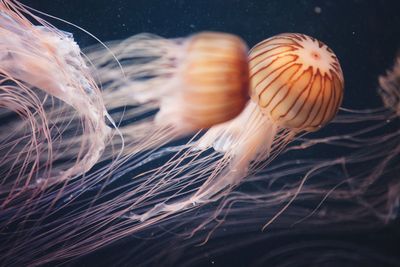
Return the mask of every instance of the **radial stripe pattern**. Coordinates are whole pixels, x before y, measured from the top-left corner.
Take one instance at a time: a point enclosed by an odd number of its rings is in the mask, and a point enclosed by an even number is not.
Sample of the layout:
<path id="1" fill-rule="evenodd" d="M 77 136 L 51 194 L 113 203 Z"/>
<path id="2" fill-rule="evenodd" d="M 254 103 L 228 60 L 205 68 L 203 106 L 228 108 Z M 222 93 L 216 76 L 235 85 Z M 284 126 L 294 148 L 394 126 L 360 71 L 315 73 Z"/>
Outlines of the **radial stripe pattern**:
<path id="1" fill-rule="evenodd" d="M 343 74 L 337 57 L 329 47 L 315 38 L 303 34 L 291 33 L 285 33 L 270 38 L 256 45 L 250 52 L 250 93 L 252 100 L 256 102 L 265 114 L 276 123 L 283 127 L 296 130 L 315 131 L 330 121 L 335 116 L 342 101 L 344 85 Z"/>

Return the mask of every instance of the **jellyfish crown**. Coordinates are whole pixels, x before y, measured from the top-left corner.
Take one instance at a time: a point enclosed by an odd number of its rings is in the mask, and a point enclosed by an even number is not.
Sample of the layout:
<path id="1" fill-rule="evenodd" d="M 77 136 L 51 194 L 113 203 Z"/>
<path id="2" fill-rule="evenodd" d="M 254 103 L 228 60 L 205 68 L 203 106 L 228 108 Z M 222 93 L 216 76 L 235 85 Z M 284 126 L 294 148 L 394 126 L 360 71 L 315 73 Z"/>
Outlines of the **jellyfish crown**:
<path id="1" fill-rule="evenodd" d="M 248 90 L 249 82 L 247 54 L 248 50 L 244 41 L 238 37 L 230 34 L 211 32 L 202 32 L 189 38 L 186 49 L 187 49 L 186 59 L 182 67 L 182 72 L 181 76 L 184 80 L 186 89 L 183 94 L 187 111 L 185 115 L 188 120 L 195 124 L 197 128 L 208 127 L 232 119 L 242 111 L 248 99 Z"/>
<path id="2" fill-rule="evenodd" d="M 300 131 L 315 131 L 332 120 L 339 108 L 343 95 L 344 81 L 342 71 L 337 57 L 329 47 L 318 40 L 303 34 L 291 33 L 285 33 L 269 38 L 256 45 L 250 52 L 250 92 L 252 100 L 258 104 L 262 111 L 266 115 L 275 123 L 283 127 Z"/>
<path id="3" fill-rule="evenodd" d="M 185 39 L 181 44 L 173 50 L 171 54 L 175 54 L 174 64 L 178 67 L 168 85 L 168 93 L 164 94 L 161 102 L 160 111 L 155 119 L 158 124 L 171 126 L 178 129 L 182 132 L 198 130 L 202 128 L 207 128 L 217 124 L 225 122 L 234 118 L 243 110 L 249 98 L 249 75 L 248 52 L 247 46 L 241 38 L 230 34 L 214 32 L 202 32 Z"/>

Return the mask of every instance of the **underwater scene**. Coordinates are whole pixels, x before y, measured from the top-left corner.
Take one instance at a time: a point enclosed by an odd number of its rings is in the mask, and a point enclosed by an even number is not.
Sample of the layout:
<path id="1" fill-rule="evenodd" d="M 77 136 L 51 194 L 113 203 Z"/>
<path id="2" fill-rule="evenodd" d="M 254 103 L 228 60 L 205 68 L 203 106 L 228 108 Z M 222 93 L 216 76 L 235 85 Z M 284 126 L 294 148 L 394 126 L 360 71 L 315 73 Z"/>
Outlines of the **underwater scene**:
<path id="1" fill-rule="evenodd" d="M 400 14 L 400 2 L 395 0 L 213 0 L 79 0 L 0 0 L 0 266 L 158 266 L 162 267 L 343 266 L 400 266 Z"/>

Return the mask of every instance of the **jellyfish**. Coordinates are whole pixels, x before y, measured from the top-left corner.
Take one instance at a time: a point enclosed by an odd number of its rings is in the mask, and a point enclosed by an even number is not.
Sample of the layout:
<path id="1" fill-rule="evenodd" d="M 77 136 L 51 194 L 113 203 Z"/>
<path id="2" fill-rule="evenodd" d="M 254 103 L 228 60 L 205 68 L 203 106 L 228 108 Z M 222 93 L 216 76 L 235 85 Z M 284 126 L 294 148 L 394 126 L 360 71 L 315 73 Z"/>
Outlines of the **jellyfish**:
<path id="1" fill-rule="evenodd" d="M 107 51 L 103 46 L 95 45 L 84 50 L 92 66 L 93 74 L 97 82 L 102 88 L 102 95 L 105 105 L 114 118 L 119 124 L 119 129 L 122 133 L 126 144 L 124 154 L 131 154 L 150 149 L 159 147 L 171 141 L 198 131 L 229 120 L 238 115 L 243 109 L 248 99 L 249 76 L 248 72 L 247 47 L 243 40 L 231 34 L 214 32 L 202 32 L 191 36 L 187 38 L 167 39 L 151 34 L 139 34 L 122 41 L 106 42 Z"/>
<path id="2" fill-rule="evenodd" d="M 0 163 L 1 176 L 0 191 L 1 206 L 3 210 L 24 191 L 33 191 L 51 186 L 56 183 L 88 171 L 97 162 L 105 147 L 110 134 L 110 127 L 106 123 L 107 112 L 104 106 L 99 89 L 93 79 L 77 45 L 71 34 L 57 29 L 38 17 L 16 1 L 1 0 L 0 5 L 0 57 L 2 63 L 0 69 L 0 115 L 2 123 L 0 137 L 0 149 L 2 156 Z M 29 16 L 38 26 L 33 25 L 25 16 Z M 65 156 L 69 150 L 76 152 L 71 156 Z M 69 128 L 70 123 L 76 124 L 76 128 Z M 94 138 L 79 138 L 88 135 Z M 109 125 L 114 124 L 110 117 Z"/>
<path id="3" fill-rule="evenodd" d="M 172 213 L 220 198 L 241 182 L 246 175 L 266 165 L 275 158 L 296 135 L 317 130 L 334 118 L 342 100 L 344 81 L 339 62 L 332 50 L 319 41 L 306 35 L 288 33 L 272 37 L 256 45 L 249 53 L 250 75 L 250 93 L 251 99 L 242 113 L 232 120 L 212 127 L 196 141 L 182 148 L 184 157 L 191 164 L 183 163 L 181 156 L 144 177 L 149 185 L 152 179 L 158 179 L 157 186 L 144 193 L 161 197 L 166 193 L 162 190 L 172 184 L 179 185 L 173 196 L 168 196 L 167 200 L 140 214 L 132 214 L 132 218 L 142 221 L 161 214 Z M 194 192 L 185 196 L 185 189 Z M 207 156 L 201 157 L 202 152 L 210 152 Z"/>

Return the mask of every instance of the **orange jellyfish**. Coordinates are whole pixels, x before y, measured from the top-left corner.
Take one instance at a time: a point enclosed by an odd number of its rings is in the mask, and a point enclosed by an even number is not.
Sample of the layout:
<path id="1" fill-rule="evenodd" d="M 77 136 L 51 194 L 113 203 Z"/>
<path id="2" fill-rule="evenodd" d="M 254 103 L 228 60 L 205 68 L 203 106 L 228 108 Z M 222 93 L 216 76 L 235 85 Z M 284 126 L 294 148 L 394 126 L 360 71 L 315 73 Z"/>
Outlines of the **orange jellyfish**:
<path id="1" fill-rule="evenodd" d="M 121 124 L 119 128 L 122 132 L 127 145 L 125 153 L 129 154 L 160 146 L 172 140 L 232 119 L 242 111 L 248 99 L 248 72 L 247 49 L 245 44 L 240 38 L 230 34 L 213 32 L 203 32 L 186 38 L 174 39 L 167 39 L 148 34 L 140 34 L 124 40 L 107 43 L 107 49 L 113 52 L 109 53 L 101 46 L 97 46 L 86 49 L 85 53 L 93 66 L 93 75 L 101 86 L 105 106 Z M 129 123 L 132 119 L 136 123 Z"/>
<path id="2" fill-rule="evenodd" d="M 398 172 L 400 149 L 399 105 L 400 101 L 400 61 L 397 57 L 394 67 L 379 78 L 379 86 L 378 91 L 383 103 L 380 107 L 356 110 L 342 108 L 342 111 L 330 125 L 336 130 L 334 134 L 316 138 L 300 137 L 297 145 L 289 146 L 285 152 L 294 153 L 294 160 L 283 160 L 247 177 L 245 183 L 256 188 L 249 193 L 245 187 L 236 191 L 236 196 L 229 196 L 219 209 L 223 210 L 223 216 L 213 211 L 208 214 L 202 214 L 208 223 L 222 221 L 225 216 L 234 217 L 234 222 L 221 223 L 225 227 L 230 224 L 240 224 L 240 217 L 244 222 L 248 219 L 240 214 L 252 214 L 251 223 L 275 228 L 284 229 L 291 228 L 295 229 L 312 227 L 312 231 L 317 231 L 317 226 L 326 230 L 345 233 L 350 229 L 360 229 L 375 230 L 397 222 L 400 215 L 400 185 Z M 309 155 L 319 156 L 299 156 L 304 150 Z M 243 205 L 235 205 L 238 201 Z"/>

